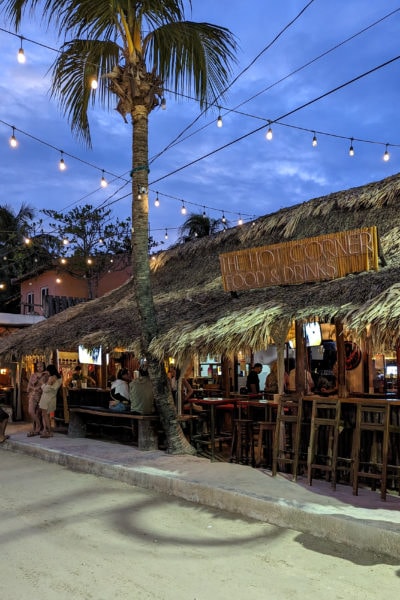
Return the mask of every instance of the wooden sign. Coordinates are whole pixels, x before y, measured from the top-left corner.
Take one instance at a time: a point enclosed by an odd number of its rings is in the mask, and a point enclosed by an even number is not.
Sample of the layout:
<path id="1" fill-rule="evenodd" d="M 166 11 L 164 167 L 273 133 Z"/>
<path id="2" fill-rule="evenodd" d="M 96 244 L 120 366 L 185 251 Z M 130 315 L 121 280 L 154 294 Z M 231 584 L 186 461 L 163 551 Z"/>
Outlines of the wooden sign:
<path id="1" fill-rule="evenodd" d="M 351 273 L 355 273 L 370 270 L 378 270 L 378 250 L 377 231 L 376 227 L 369 227 L 277 244 L 227 253 L 219 256 L 224 287 L 225 291 L 236 291 L 266 287 L 277 285 L 287 285 L 336 279 Z"/>

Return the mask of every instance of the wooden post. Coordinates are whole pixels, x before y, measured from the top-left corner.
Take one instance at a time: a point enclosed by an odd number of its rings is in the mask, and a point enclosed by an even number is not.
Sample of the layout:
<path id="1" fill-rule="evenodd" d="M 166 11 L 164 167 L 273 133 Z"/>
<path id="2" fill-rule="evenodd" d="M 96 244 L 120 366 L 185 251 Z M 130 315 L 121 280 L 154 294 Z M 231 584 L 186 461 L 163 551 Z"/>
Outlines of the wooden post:
<path id="1" fill-rule="evenodd" d="M 337 358 L 337 375 L 338 393 L 339 397 L 346 398 L 348 395 L 346 386 L 345 363 L 345 342 L 343 332 L 343 324 L 341 320 L 337 319 L 335 321 L 336 336 Z"/>
<path id="2" fill-rule="evenodd" d="M 296 352 L 296 392 L 300 394 L 304 395 L 306 389 L 305 372 L 306 368 L 305 351 L 305 343 L 303 323 L 302 321 L 297 321 L 296 319 L 295 326 Z"/>

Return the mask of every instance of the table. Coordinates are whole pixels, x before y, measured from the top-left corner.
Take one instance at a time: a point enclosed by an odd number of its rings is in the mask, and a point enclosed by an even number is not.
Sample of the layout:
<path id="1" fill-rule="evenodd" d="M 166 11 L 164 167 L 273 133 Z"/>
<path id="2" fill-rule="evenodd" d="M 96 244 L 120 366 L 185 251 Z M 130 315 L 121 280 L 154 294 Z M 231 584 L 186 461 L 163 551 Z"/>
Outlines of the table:
<path id="1" fill-rule="evenodd" d="M 191 404 L 197 404 L 203 406 L 210 411 L 210 429 L 209 438 L 205 438 L 201 435 L 193 436 L 193 439 L 197 444 L 210 445 L 211 457 L 211 461 L 215 461 L 215 442 L 223 440 L 225 441 L 231 437 L 231 435 L 221 435 L 216 438 L 215 429 L 216 424 L 215 419 L 215 414 L 216 407 L 220 407 L 235 404 L 235 400 L 231 398 L 224 398 L 206 397 L 204 398 L 192 398 L 187 401 Z"/>

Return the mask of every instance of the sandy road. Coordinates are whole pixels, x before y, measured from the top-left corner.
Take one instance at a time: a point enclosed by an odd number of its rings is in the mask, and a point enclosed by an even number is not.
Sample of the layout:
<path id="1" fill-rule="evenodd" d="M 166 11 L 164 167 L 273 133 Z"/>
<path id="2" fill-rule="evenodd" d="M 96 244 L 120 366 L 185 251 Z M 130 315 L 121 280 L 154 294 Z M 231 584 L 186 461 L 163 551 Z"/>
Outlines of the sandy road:
<path id="1" fill-rule="evenodd" d="M 225 600 L 270 598 L 274 600 L 311 599 L 376 600 L 387 598 L 400 588 L 400 565 L 377 555 L 363 553 L 300 533 L 241 518 L 92 475 L 71 472 L 58 465 L 44 462 L 28 456 L 0 450 L 0 483 L 1 539 L 0 597 L 22 600 L 91 600 L 130 599 L 151 600 Z"/>

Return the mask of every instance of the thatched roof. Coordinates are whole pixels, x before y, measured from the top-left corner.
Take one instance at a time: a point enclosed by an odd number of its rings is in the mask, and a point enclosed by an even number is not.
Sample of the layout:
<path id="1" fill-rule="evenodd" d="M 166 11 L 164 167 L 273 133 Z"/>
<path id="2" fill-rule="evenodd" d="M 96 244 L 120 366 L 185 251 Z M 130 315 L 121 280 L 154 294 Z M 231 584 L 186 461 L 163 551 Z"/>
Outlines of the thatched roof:
<path id="1" fill-rule="evenodd" d="M 375 331 L 388 325 L 387 314 L 394 315 L 389 324 L 398 330 L 399 309 L 395 310 L 400 276 L 400 174 L 381 181 L 311 200 L 260 218 L 254 222 L 177 246 L 159 254 L 151 261 L 153 289 L 159 324 L 159 335 L 152 343 L 152 350 L 161 357 L 168 354 L 180 357 L 194 351 L 214 353 L 246 347 L 257 349 L 265 347 L 272 328 L 280 323 L 289 323 L 293 319 L 348 317 L 349 326 L 361 333 L 369 320 L 378 318 L 379 326 Z M 237 299 L 223 290 L 219 259 L 221 253 L 376 225 L 381 246 L 382 266 L 378 272 L 366 272 L 320 283 L 268 287 L 239 293 Z M 75 349 L 79 342 L 90 348 L 99 345 L 109 349 L 118 346 L 135 349 L 140 337 L 136 308 L 133 297 L 133 284 L 132 280 L 101 298 L 71 308 L 24 332 L 20 332 L 0 341 L 0 354 L 21 356 L 56 349 Z M 375 334 L 376 342 L 384 340 Z"/>

